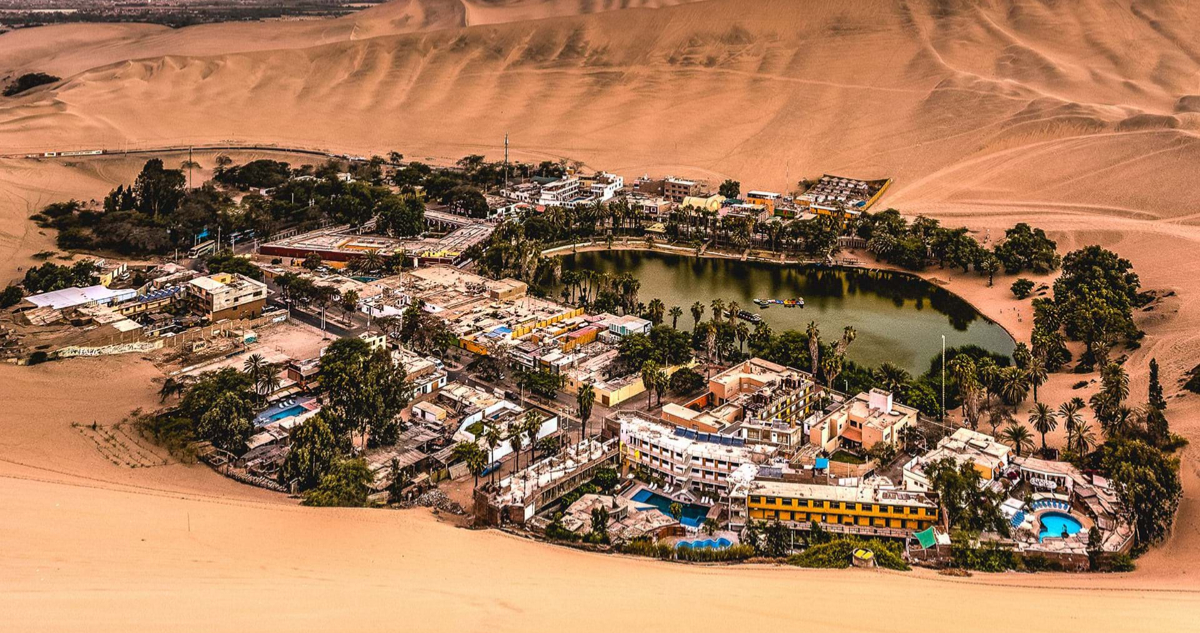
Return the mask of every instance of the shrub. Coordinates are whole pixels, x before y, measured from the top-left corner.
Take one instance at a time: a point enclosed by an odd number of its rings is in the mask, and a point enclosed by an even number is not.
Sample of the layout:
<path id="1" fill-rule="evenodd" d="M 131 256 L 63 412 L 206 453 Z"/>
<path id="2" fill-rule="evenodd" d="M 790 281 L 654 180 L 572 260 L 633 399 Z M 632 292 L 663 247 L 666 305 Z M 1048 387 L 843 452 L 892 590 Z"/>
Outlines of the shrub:
<path id="1" fill-rule="evenodd" d="M 10 283 L 0 294 L 0 309 L 8 308 L 19 303 L 24 296 L 23 290 L 18 286 Z"/>
<path id="2" fill-rule="evenodd" d="M 1188 379 L 1183 386 L 1186 389 L 1194 393 L 1200 394 L 1200 364 L 1187 372 Z"/>
<path id="3" fill-rule="evenodd" d="M 39 72 L 23 74 L 3 90 L 3 96 L 11 97 L 36 87 L 60 81 L 60 77 Z"/>
<path id="4" fill-rule="evenodd" d="M 966 542 L 955 539 L 952 545 L 952 566 L 964 569 L 988 572 L 999 572 L 1018 568 L 1017 558 L 1013 551 L 1007 548 L 991 543 L 976 547 Z"/>
<path id="5" fill-rule="evenodd" d="M 1112 556 L 1108 565 L 1108 569 L 1113 572 L 1129 572 L 1134 571 L 1136 567 L 1130 555 L 1123 553 L 1117 553 Z"/>
<path id="6" fill-rule="evenodd" d="M 802 552 L 791 556 L 787 560 L 788 564 L 809 568 L 829 568 L 838 569 L 850 567 L 854 550 L 861 548 L 871 550 L 879 567 L 896 570 L 908 570 L 909 566 L 903 559 L 899 544 L 876 539 L 865 540 L 854 537 L 844 537 L 813 545 Z"/>
<path id="7" fill-rule="evenodd" d="M 755 556 L 754 548 L 746 544 L 736 544 L 720 549 L 715 549 L 680 547 L 675 547 L 668 543 L 647 538 L 637 538 L 622 545 L 618 548 L 621 553 L 667 560 L 676 560 L 690 562 L 726 562 L 743 561 Z"/>
<path id="8" fill-rule="evenodd" d="M 1034 288 L 1034 282 L 1025 278 L 1020 278 L 1013 282 L 1010 288 L 1013 294 L 1019 299 L 1024 299 L 1028 297 Z"/>

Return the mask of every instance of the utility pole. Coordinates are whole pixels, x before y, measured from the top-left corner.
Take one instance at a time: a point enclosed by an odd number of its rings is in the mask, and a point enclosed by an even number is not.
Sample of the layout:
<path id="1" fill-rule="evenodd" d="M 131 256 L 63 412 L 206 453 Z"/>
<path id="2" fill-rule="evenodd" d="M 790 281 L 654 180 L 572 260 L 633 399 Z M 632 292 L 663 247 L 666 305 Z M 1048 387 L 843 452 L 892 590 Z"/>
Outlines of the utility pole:
<path id="1" fill-rule="evenodd" d="M 944 334 L 941 335 L 942 343 L 942 355 L 941 372 L 941 392 L 942 390 L 941 399 L 941 413 L 940 417 L 944 422 L 945 408 L 945 372 L 946 368 L 945 353 L 946 340 Z"/>
<path id="2" fill-rule="evenodd" d="M 509 136 L 507 132 L 505 133 L 504 150 L 504 164 L 505 186 L 505 191 L 507 191 L 509 187 Z"/>
<path id="3" fill-rule="evenodd" d="M 193 160 L 193 148 L 189 145 L 188 172 L 188 188 L 190 189 L 194 188 L 192 176 Z"/>

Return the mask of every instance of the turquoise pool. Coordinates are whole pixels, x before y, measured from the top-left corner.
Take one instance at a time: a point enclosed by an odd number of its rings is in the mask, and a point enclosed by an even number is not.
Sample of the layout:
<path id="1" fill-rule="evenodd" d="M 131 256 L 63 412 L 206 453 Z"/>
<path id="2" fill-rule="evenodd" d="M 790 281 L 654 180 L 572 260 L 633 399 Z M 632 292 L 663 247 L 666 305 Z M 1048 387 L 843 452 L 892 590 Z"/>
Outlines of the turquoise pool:
<path id="1" fill-rule="evenodd" d="M 674 502 L 670 499 L 646 489 L 642 489 L 632 497 L 633 501 L 651 505 L 664 515 L 671 516 L 670 507 Z M 682 504 L 682 516 L 679 523 L 689 527 L 698 528 L 703 524 L 708 512 L 708 507 L 695 504 Z"/>
<path id="2" fill-rule="evenodd" d="M 286 418 L 298 415 L 306 411 L 306 408 L 300 405 L 294 405 L 292 406 L 273 414 L 269 416 L 272 421 Z"/>
<path id="3" fill-rule="evenodd" d="M 1041 525 L 1039 537 L 1039 541 L 1049 538 L 1062 538 L 1064 534 L 1068 536 L 1076 534 L 1082 529 L 1082 525 L 1080 521 L 1071 515 L 1059 512 L 1045 512 L 1038 518 Z"/>

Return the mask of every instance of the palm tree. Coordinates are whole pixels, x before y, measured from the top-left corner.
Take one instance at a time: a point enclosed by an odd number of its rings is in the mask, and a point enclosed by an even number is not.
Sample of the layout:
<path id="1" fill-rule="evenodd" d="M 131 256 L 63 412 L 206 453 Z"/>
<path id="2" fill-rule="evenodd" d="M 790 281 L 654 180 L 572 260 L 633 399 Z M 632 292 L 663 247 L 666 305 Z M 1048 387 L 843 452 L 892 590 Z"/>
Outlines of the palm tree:
<path id="1" fill-rule="evenodd" d="M 528 445 L 531 451 L 531 464 L 536 458 L 536 448 L 537 436 L 542 425 L 541 415 L 536 410 L 529 410 L 526 415 L 521 427 Z"/>
<path id="2" fill-rule="evenodd" d="M 493 424 L 487 424 L 482 434 L 482 439 L 489 449 L 487 459 L 489 465 L 495 461 L 495 451 L 502 441 L 502 435 L 498 427 Z M 491 480 L 494 481 L 495 475 L 495 469 L 491 474 Z"/>
<path id="3" fill-rule="evenodd" d="M 259 378 L 255 383 L 256 392 L 260 394 L 264 400 L 279 388 L 281 383 L 279 377 L 278 367 L 273 364 L 268 364 L 260 374 Z"/>
<path id="4" fill-rule="evenodd" d="M 252 380 L 255 380 L 259 374 L 267 364 L 265 359 L 261 354 L 255 353 L 247 357 L 243 364 L 243 371 L 250 376 Z"/>
<path id="5" fill-rule="evenodd" d="M 694 321 L 694 329 L 697 327 L 706 309 L 700 301 L 695 301 L 691 307 L 690 311 Z"/>
<path id="6" fill-rule="evenodd" d="M 1048 380 L 1048 372 L 1046 368 L 1045 359 L 1044 355 L 1038 354 L 1033 356 L 1033 358 L 1028 369 L 1029 379 L 1032 385 L 1034 402 L 1038 403 L 1038 388 Z"/>
<path id="7" fill-rule="evenodd" d="M 169 377 L 165 379 L 163 384 L 159 391 L 160 402 L 165 402 L 170 396 L 181 396 L 186 390 L 186 384 L 182 381 Z"/>
<path id="8" fill-rule="evenodd" d="M 519 462 L 520 454 L 523 444 L 521 430 L 517 424 L 515 429 L 513 425 L 509 427 L 509 433 L 508 442 L 515 456 L 514 473 L 519 469 Z"/>
<path id="9" fill-rule="evenodd" d="M 810 370 L 815 380 L 818 373 L 818 365 L 820 341 L 820 333 L 819 328 L 815 321 L 810 321 L 806 329 L 806 333 L 808 337 L 810 356 Z"/>
<path id="10" fill-rule="evenodd" d="M 1055 430 L 1058 423 L 1057 416 L 1051 407 L 1044 403 L 1036 403 L 1034 409 L 1029 416 L 1029 421 L 1035 430 L 1039 432 L 1041 436 L 1042 450 L 1043 456 L 1047 451 L 1046 439 L 1046 434 Z"/>
<path id="11" fill-rule="evenodd" d="M 1013 407 L 1015 412 L 1017 406 L 1025 397 L 1029 388 L 1028 377 L 1026 372 L 1016 367 L 1007 367 L 1002 371 L 1001 378 L 1001 386 L 1002 396 L 1005 401 Z"/>
<path id="12" fill-rule="evenodd" d="M 713 355 L 716 346 L 717 328 L 714 321 L 708 321 L 705 326 L 705 333 L 706 349 L 708 357 L 708 362 L 711 367 L 713 360 Z"/>
<path id="13" fill-rule="evenodd" d="M 641 375 L 644 387 L 647 392 L 647 411 L 652 407 L 652 398 L 657 382 L 660 378 L 662 371 L 658 363 L 652 360 L 648 360 L 643 365 L 641 369 Z"/>
<path id="14" fill-rule="evenodd" d="M 1076 448 L 1079 458 L 1085 457 L 1098 443 L 1090 425 L 1085 421 L 1081 421 L 1075 428 L 1075 438 Z"/>
<path id="15" fill-rule="evenodd" d="M 577 394 L 577 404 L 581 426 L 581 434 L 580 439 L 581 443 L 585 439 L 587 424 L 592 412 L 593 406 L 595 399 L 595 391 L 592 384 L 588 383 L 581 386 Z"/>
<path id="16" fill-rule="evenodd" d="M 486 469 L 488 464 L 482 450 L 475 443 L 463 441 L 456 445 L 454 449 L 455 458 L 465 463 L 469 472 L 474 476 L 474 486 L 477 490 L 479 477 Z"/>
<path id="17" fill-rule="evenodd" d="M 1079 412 L 1084 408 L 1084 404 L 1081 398 L 1076 397 L 1071 400 L 1060 405 L 1058 415 L 1062 420 L 1065 426 L 1067 437 L 1067 448 L 1072 450 L 1075 431 L 1083 422 L 1083 417 Z"/>
<path id="18" fill-rule="evenodd" d="M 906 370 L 891 362 L 888 361 L 881 364 L 874 373 L 877 381 L 886 389 L 894 393 L 899 393 L 911 380 L 911 375 Z"/>
<path id="19" fill-rule="evenodd" d="M 263 389 L 264 377 L 268 374 L 273 374 L 270 365 L 261 354 L 255 353 L 246 358 L 243 364 L 243 370 L 248 376 L 254 386 L 255 392 L 261 401 L 264 396 Z M 279 386 L 277 376 L 274 381 L 275 387 Z"/>
<path id="20" fill-rule="evenodd" d="M 719 298 L 713 298 L 710 304 L 712 309 L 712 320 L 717 323 L 721 322 L 724 316 L 724 302 Z"/>
<path id="21" fill-rule="evenodd" d="M 836 353 L 830 353 L 821 361 L 822 367 L 822 371 L 826 379 L 826 386 L 833 391 L 836 378 L 841 372 L 844 364 L 844 357 Z"/>
<path id="22" fill-rule="evenodd" d="M 851 326 L 846 326 L 844 329 L 842 338 L 839 342 L 836 353 L 844 355 L 848 347 L 856 338 L 857 334 L 856 329 Z"/>
<path id="23" fill-rule="evenodd" d="M 727 310 L 729 317 L 731 323 L 737 323 L 738 319 L 739 319 L 740 305 L 736 300 L 731 300 L 728 305 Z"/>
<path id="24" fill-rule="evenodd" d="M 739 343 L 739 351 L 744 351 L 744 345 L 750 334 L 750 329 L 748 324 L 744 321 L 738 321 L 735 327 L 735 333 Z"/>
<path id="25" fill-rule="evenodd" d="M 1032 450 L 1034 444 L 1031 433 L 1027 427 L 1016 422 L 1012 422 L 1001 434 L 1001 440 L 1010 445 L 1015 451 L 1017 456 L 1021 456 L 1025 450 Z"/>
<path id="26" fill-rule="evenodd" d="M 682 308 L 676 305 L 671 307 L 668 312 L 672 319 L 672 328 L 677 329 L 678 320 L 682 314 Z"/>
<path id="27" fill-rule="evenodd" d="M 665 310 L 665 304 L 658 298 L 654 298 L 649 303 L 647 307 L 651 322 L 656 326 L 662 323 Z"/>

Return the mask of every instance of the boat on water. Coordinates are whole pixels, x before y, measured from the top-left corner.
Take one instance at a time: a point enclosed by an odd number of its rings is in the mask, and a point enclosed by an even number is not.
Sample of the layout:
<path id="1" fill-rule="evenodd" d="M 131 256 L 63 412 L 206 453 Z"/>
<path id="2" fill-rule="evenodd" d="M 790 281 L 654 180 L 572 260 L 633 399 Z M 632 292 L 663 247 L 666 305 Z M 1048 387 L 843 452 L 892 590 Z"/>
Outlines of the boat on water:
<path id="1" fill-rule="evenodd" d="M 793 299 L 753 299 L 753 302 L 763 309 L 769 308 L 772 305 L 782 305 L 786 307 L 804 307 L 805 303 L 803 298 L 798 297 Z"/>

